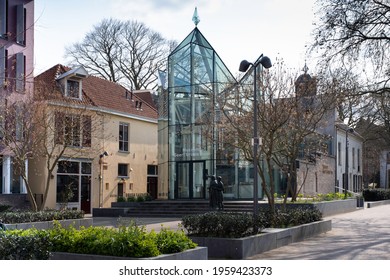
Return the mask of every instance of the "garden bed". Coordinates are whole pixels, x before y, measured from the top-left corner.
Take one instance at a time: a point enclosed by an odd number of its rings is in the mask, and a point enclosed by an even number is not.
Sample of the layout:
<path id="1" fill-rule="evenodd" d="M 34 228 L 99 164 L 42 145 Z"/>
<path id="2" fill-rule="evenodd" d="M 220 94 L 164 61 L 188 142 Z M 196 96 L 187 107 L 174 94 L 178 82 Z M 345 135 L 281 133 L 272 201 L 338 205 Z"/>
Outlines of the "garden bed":
<path id="1" fill-rule="evenodd" d="M 325 220 L 282 229 L 278 228 L 268 228 L 263 230 L 261 234 L 240 238 L 226 238 L 204 237 L 200 237 L 190 236 L 191 239 L 200 246 L 208 248 L 208 254 L 209 258 L 226 259 L 245 259 L 251 256 L 284 246 L 294 242 L 298 242 L 310 237 L 332 230 L 331 220 Z"/>

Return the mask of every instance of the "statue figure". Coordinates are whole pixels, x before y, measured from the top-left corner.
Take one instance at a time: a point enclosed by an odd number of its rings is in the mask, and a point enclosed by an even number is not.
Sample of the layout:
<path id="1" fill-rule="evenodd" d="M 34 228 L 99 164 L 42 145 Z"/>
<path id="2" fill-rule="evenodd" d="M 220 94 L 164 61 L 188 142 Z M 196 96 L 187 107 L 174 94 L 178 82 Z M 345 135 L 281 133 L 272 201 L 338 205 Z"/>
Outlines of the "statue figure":
<path id="1" fill-rule="evenodd" d="M 210 176 L 209 194 L 209 196 L 210 208 L 215 209 L 217 206 L 217 195 L 218 183 L 214 175 Z"/>
<path id="2" fill-rule="evenodd" d="M 219 210 L 223 210 L 224 209 L 223 200 L 224 185 L 222 181 L 222 177 L 220 176 L 218 176 L 217 179 L 217 185 L 218 183 L 217 190 L 217 206 Z"/>

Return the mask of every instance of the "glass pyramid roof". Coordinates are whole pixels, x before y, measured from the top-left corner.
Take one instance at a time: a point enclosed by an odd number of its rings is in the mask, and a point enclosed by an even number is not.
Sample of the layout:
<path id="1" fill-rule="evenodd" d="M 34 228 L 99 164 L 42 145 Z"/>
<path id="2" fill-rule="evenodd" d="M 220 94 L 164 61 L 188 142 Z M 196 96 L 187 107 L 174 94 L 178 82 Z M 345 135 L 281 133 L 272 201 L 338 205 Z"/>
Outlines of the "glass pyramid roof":
<path id="1" fill-rule="evenodd" d="M 189 93 L 192 86 L 196 85 L 201 86 L 198 90 L 198 93 L 211 93 L 218 94 L 226 87 L 236 82 L 236 80 L 215 51 L 196 26 L 193 31 L 176 47 L 169 57 L 170 70 L 169 75 L 174 75 L 174 79 L 169 80 L 172 82 L 167 87 L 179 87 L 178 90 Z M 216 84 L 219 84 L 217 92 L 213 86 Z"/>

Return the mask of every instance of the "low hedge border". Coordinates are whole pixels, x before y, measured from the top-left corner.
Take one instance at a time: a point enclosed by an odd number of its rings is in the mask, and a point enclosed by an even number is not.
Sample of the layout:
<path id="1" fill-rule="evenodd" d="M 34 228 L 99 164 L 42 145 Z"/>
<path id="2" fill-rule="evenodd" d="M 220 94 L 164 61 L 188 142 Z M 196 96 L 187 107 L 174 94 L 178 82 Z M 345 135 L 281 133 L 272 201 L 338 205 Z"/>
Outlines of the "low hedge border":
<path id="1" fill-rule="evenodd" d="M 362 192 L 365 201 L 374 201 L 389 200 L 390 198 L 390 189 L 366 189 Z"/>
<path id="2" fill-rule="evenodd" d="M 7 224 L 27 223 L 32 222 L 37 222 L 57 220 L 80 219 L 84 217 L 84 212 L 79 210 L 72 210 L 66 209 L 68 210 L 47 210 L 34 212 L 32 211 L 24 211 L 0 212 L 0 222 Z"/>

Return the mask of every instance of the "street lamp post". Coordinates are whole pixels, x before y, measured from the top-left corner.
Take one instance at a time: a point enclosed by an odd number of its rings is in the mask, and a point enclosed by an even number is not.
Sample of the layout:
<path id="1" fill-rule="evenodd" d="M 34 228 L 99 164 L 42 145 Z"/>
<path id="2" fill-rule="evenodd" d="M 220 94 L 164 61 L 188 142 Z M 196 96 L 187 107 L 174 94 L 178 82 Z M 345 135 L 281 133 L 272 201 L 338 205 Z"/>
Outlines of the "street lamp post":
<path id="1" fill-rule="evenodd" d="M 254 196 L 253 214 L 254 224 L 254 233 L 257 233 L 257 227 L 256 223 L 258 212 L 258 162 L 257 158 L 258 147 L 260 143 L 258 135 L 257 107 L 257 81 L 256 83 L 257 75 L 257 68 L 260 63 L 264 68 L 270 68 L 272 65 L 271 60 L 266 56 L 261 55 L 255 63 L 251 63 L 246 60 L 241 61 L 239 68 L 239 72 L 245 72 L 248 70 L 249 66 L 253 66 L 254 76 L 253 86 L 254 94 L 253 92 L 254 97 L 253 106 L 254 107 L 253 112 L 253 140 L 252 138 L 253 146 L 253 166 L 254 188 L 253 186 Z"/>

